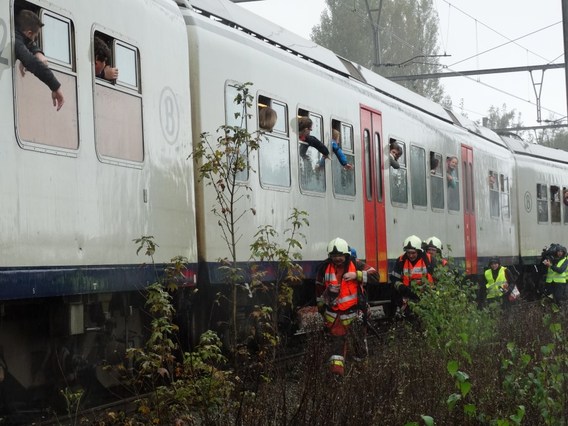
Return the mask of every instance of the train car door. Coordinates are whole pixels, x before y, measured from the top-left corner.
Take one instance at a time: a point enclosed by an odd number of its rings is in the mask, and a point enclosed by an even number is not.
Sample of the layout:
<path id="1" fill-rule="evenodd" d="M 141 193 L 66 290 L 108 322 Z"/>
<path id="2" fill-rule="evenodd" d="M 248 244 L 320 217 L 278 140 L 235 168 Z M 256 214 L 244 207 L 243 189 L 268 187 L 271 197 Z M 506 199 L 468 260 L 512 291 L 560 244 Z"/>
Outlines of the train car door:
<path id="1" fill-rule="evenodd" d="M 383 167 L 382 160 L 383 156 L 381 151 L 382 143 L 382 113 L 361 105 L 360 111 L 361 121 L 362 155 L 362 171 L 364 194 L 364 225 L 366 262 L 379 271 L 381 280 L 385 280 L 388 275 L 386 237 L 386 225 L 384 191 Z"/>
<path id="2" fill-rule="evenodd" d="M 476 229 L 474 185 L 473 176 L 473 151 L 471 147 L 462 144 L 461 150 L 463 177 L 464 211 L 464 231 L 465 253 L 465 270 L 466 274 L 477 274 L 477 250 Z"/>

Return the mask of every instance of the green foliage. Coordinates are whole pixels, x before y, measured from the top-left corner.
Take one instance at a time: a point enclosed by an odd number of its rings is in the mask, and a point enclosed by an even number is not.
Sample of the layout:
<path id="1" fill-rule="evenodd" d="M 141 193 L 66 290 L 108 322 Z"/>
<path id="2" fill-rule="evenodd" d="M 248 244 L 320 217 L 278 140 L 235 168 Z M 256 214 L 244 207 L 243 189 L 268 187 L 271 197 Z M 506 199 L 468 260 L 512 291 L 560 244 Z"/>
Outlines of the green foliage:
<path id="1" fill-rule="evenodd" d="M 420 295 L 420 302 L 411 304 L 411 309 L 418 317 L 425 336 L 430 345 L 442 351 L 449 356 L 459 356 L 469 362 L 471 361 L 470 352 L 477 347 L 489 341 L 496 334 L 497 317 L 498 311 L 494 308 L 486 310 L 478 310 L 476 302 L 476 289 L 470 282 L 466 282 L 454 273 L 450 266 L 443 266 L 439 263 L 434 274 L 436 281 L 435 287 L 424 285 L 414 290 Z"/>
<path id="2" fill-rule="evenodd" d="M 347 2 L 339 0 L 326 0 L 327 10 L 322 13 L 320 24 L 312 29 L 311 37 L 315 42 L 332 50 L 340 55 L 388 77 L 393 75 L 431 73 L 441 71 L 438 58 L 430 56 L 438 54 L 437 38 L 438 32 L 438 19 L 432 0 L 356 0 Z M 443 89 L 438 79 L 413 80 L 400 83 L 415 92 L 439 102 L 443 96 Z M 376 60 L 373 25 L 378 28 L 381 60 L 381 66 L 375 66 Z M 379 21 L 377 26 L 379 4 L 382 4 Z M 368 12 L 367 3 L 372 12 Z"/>
<path id="3" fill-rule="evenodd" d="M 544 424 L 549 425 L 566 424 L 567 420 L 566 413 L 566 407 L 568 400 L 566 393 L 568 382 L 568 348 L 567 335 L 559 322 L 554 322 L 551 315 L 543 317 L 543 322 L 548 328 L 552 341 L 540 346 L 540 353 L 529 354 L 519 348 L 513 342 L 507 345 L 509 357 L 502 362 L 502 369 L 505 373 L 503 388 L 511 396 L 517 395 L 521 398 L 530 400 L 539 411 Z"/>
<path id="4" fill-rule="evenodd" d="M 237 226 L 247 213 L 256 214 L 254 207 L 244 210 L 238 210 L 238 203 L 246 197 L 250 187 L 238 179 L 239 174 L 245 171 L 252 171 L 252 167 L 248 161 L 248 154 L 259 149 L 259 144 L 262 137 L 262 132 L 249 133 L 246 128 L 246 120 L 253 116 L 248 112 L 252 105 L 253 97 L 250 93 L 251 82 L 236 86 L 237 94 L 234 100 L 235 104 L 241 107 L 241 111 L 235 114 L 235 119 L 241 121 L 239 126 L 221 125 L 217 130 L 218 136 L 213 144 L 211 140 L 211 134 L 203 133 L 199 142 L 190 156 L 194 158 L 197 167 L 199 180 L 204 182 L 214 190 L 216 202 L 212 207 L 212 212 L 219 219 L 218 223 L 222 237 L 225 242 L 230 254 L 229 258 L 232 262 L 236 262 L 237 254 L 237 243 L 240 237 Z"/>

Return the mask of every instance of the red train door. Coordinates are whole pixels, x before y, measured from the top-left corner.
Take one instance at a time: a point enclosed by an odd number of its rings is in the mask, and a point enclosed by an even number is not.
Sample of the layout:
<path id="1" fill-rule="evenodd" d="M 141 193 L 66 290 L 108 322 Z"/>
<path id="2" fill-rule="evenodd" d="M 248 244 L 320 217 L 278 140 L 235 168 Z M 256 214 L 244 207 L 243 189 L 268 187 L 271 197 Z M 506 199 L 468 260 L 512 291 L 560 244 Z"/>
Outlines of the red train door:
<path id="1" fill-rule="evenodd" d="M 364 205 L 364 225 L 366 262 L 378 270 L 382 281 L 386 279 L 388 275 L 386 236 L 386 227 L 382 154 L 381 150 L 382 144 L 382 117 L 380 112 L 361 106 L 360 110 L 361 122 L 363 195 Z"/>
<path id="2" fill-rule="evenodd" d="M 475 206 L 473 171 L 473 151 L 471 147 L 462 144 L 461 150 L 463 177 L 464 211 L 464 231 L 465 253 L 465 266 L 466 274 L 477 274 L 477 250 L 476 229 Z"/>

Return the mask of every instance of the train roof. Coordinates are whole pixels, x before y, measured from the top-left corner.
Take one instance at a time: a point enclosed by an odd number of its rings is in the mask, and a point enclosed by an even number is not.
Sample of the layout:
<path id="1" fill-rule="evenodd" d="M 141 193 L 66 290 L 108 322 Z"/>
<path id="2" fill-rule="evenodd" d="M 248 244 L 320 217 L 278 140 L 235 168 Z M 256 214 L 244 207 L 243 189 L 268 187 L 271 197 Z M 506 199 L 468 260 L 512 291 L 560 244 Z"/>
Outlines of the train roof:
<path id="1" fill-rule="evenodd" d="M 222 20 L 236 28 L 247 32 L 309 61 L 347 77 L 363 82 L 372 87 L 377 91 L 427 113 L 449 122 L 454 122 L 452 115 L 440 105 L 426 98 L 359 65 L 337 55 L 332 51 L 300 36 L 227 0 L 174 0 L 182 7 L 192 7 L 202 13 L 208 14 Z"/>
<path id="2" fill-rule="evenodd" d="M 512 152 L 518 155 L 526 155 L 535 158 L 539 158 L 550 161 L 568 164 L 568 152 L 566 151 L 528 142 L 523 140 L 519 137 L 503 135 L 501 138 L 507 145 Z"/>

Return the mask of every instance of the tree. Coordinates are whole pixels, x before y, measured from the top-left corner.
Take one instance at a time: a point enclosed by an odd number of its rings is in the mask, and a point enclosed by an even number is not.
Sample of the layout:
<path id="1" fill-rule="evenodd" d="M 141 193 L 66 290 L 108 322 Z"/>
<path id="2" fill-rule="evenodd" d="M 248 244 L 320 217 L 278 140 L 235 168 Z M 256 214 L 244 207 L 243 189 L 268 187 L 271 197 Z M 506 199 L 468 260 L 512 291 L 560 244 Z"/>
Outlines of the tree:
<path id="1" fill-rule="evenodd" d="M 386 77 L 403 74 L 417 74 L 439 72 L 441 68 L 437 59 L 431 55 L 437 55 L 438 18 L 432 4 L 432 0 L 356 0 L 347 2 L 343 0 L 326 0 L 327 10 L 322 13 L 320 24 L 312 29 L 311 37 L 313 41 L 332 50 L 339 55 L 364 66 Z M 437 102 L 443 99 L 443 89 L 438 79 L 424 79 L 404 82 L 400 83 L 412 90 Z M 377 11 L 380 2 L 382 5 L 380 13 L 379 36 L 381 51 L 381 63 L 376 65 L 373 38 L 373 27 L 377 22 Z M 367 11 L 367 5 L 372 12 L 370 17 Z"/>
<path id="2" fill-rule="evenodd" d="M 492 129 L 510 129 L 522 126 L 521 116 L 520 112 L 517 117 L 517 111 L 513 109 L 509 111 L 507 109 L 507 105 L 503 104 L 501 108 L 495 107 L 497 106 L 492 106 L 489 108 L 487 117 L 483 121 L 483 126 Z"/>

